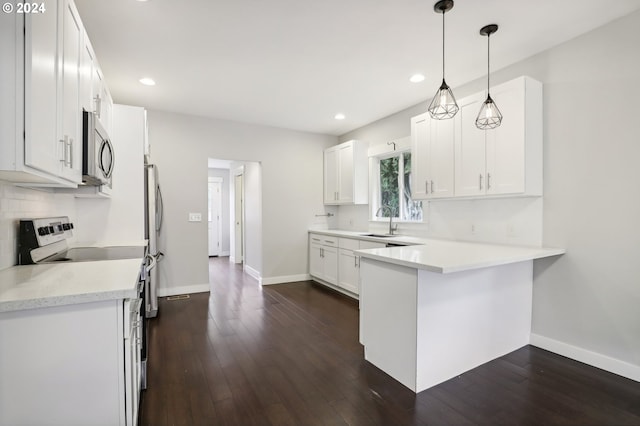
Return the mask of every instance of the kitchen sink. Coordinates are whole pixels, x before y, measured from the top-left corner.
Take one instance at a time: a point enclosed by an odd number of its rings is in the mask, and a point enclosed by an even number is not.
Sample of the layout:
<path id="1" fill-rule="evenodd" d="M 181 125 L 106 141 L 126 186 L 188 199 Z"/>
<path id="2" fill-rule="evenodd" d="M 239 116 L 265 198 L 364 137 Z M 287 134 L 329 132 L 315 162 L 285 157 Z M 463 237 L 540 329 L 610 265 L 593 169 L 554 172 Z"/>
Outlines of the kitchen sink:
<path id="1" fill-rule="evenodd" d="M 381 234 L 370 233 L 366 234 L 361 234 L 361 236 L 376 237 L 382 238 L 386 238 L 395 236 L 396 235 L 386 234 Z"/>

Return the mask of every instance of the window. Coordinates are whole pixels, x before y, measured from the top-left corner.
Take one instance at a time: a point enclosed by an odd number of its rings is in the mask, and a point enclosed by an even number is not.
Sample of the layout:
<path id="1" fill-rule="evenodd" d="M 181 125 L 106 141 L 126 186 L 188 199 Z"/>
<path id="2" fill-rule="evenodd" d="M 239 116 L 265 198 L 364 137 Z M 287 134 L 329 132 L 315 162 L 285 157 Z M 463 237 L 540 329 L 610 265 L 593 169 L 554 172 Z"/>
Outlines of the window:
<path id="1" fill-rule="evenodd" d="M 407 151 L 406 152 L 396 153 L 392 156 L 380 157 L 378 165 L 378 192 L 377 203 L 374 203 L 375 213 L 382 206 L 388 206 L 392 209 L 394 218 L 404 221 L 414 221 L 418 222 L 422 221 L 423 216 L 422 209 L 422 201 L 416 201 L 411 198 L 411 153 Z M 379 217 L 389 217 L 389 213 L 386 209 L 380 212 Z"/>

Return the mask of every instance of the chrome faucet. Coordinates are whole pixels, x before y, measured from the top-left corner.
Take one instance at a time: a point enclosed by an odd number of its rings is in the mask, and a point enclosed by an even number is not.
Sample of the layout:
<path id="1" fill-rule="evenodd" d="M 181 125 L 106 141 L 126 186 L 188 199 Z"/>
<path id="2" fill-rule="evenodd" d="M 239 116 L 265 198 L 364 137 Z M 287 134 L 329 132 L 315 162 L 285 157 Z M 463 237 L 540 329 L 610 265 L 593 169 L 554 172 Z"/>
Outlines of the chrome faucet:
<path id="1" fill-rule="evenodd" d="M 376 213 L 376 217 L 379 217 L 379 213 L 382 211 L 386 210 L 388 212 L 389 216 L 389 230 L 388 235 L 393 235 L 394 229 L 392 222 L 393 216 L 393 211 L 391 207 L 387 205 L 383 205 L 378 209 Z"/>

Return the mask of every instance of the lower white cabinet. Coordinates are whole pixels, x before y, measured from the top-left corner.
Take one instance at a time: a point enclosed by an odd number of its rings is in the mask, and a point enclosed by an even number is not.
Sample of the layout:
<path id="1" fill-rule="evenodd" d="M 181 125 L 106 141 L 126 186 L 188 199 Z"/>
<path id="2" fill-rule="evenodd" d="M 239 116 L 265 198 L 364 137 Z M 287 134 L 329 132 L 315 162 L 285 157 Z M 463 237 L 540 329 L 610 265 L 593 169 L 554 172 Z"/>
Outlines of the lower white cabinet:
<path id="1" fill-rule="evenodd" d="M 338 259 L 337 238 L 318 234 L 310 234 L 309 243 L 310 248 L 309 253 L 310 275 L 326 282 L 336 285 L 338 281 Z"/>
<path id="2" fill-rule="evenodd" d="M 309 233 L 309 274 L 319 282 L 353 297 L 359 295 L 359 279 L 360 257 L 353 252 L 360 249 L 381 248 L 387 244 L 350 238 L 340 238 L 319 234 Z"/>
<path id="3" fill-rule="evenodd" d="M 30 424 L 45 425 L 136 425 L 140 377 L 139 363 L 140 351 L 140 324 L 134 315 L 138 300 L 126 301 L 121 299 L 0 313 L 0 397 L 0 425 Z"/>

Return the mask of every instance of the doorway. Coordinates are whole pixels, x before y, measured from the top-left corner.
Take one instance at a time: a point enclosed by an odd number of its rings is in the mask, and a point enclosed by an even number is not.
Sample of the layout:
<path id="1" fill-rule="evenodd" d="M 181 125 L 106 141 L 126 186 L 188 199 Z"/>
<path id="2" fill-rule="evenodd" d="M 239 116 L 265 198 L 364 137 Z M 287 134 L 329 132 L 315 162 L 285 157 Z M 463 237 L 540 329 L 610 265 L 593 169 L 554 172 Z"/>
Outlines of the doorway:
<path id="1" fill-rule="evenodd" d="M 208 245 L 209 257 L 221 255 L 221 247 L 222 225 L 221 217 L 222 215 L 222 178 L 216 177 L 209 177 L 208 186 Z"/>

